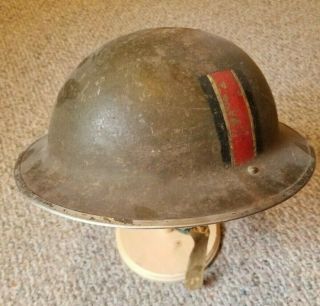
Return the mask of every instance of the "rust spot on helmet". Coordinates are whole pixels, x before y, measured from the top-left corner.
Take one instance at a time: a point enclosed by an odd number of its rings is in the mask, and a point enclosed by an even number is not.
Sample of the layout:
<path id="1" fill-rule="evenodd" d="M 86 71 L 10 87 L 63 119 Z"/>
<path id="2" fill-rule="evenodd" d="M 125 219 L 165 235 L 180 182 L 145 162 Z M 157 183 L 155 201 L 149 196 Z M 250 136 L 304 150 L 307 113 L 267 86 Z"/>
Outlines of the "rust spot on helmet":
<path id="1" fill-rule="evenodd" d="M 80 63 L 77 68 L 79 68 L 85 64 L 89 58 L 88 56 L 84 58 Z"/>
<path id="2" fill-rule="evenodd" d="M 135 209 L 135 213 L 137 217 L 137 219 L 141 219 L 150 218 L 150 219 L 157 218 L 158 215 L 156 211 L 150 208 L 141 206 L 136 206 Z"/>
<path id="3" fill-rule="evenodd" d="M 57 102 L 57 106 L 61 105 L 69 99 L 75 99 L 80 91 L 80 87 L 78 82 L 74 79 L 69 79 L 65 84 L 61 90 L 58 96 Z"/>

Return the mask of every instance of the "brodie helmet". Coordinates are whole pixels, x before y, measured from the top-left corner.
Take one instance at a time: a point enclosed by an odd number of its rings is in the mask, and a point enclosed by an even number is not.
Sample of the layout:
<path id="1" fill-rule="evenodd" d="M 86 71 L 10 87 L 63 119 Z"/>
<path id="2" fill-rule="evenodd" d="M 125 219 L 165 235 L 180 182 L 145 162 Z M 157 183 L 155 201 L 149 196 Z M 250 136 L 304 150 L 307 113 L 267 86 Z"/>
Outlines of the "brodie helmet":
<path id="1" fill-rule="evenodd" d="M 40 206 L 58 214 L 83 221 L 113 226 L 154 228 L 185 227 L 215 223 L 246 216 L 274 206 L 295 194 L 311 177 L 315 163 L 315 157 L 312 149 L 300 134 L 278 121 L 274 98 L 262 73 L 250 57 L 236 45 L 224 39 L 199 30 L 180 28 L 160 28 L 140 31 L 111 41 L 83 60 L 70 76 L 59 93 L 52 117 L 48 133 L 28 147 L 20 156 L 16 164 L 15 177 L 19 188 Z"/>

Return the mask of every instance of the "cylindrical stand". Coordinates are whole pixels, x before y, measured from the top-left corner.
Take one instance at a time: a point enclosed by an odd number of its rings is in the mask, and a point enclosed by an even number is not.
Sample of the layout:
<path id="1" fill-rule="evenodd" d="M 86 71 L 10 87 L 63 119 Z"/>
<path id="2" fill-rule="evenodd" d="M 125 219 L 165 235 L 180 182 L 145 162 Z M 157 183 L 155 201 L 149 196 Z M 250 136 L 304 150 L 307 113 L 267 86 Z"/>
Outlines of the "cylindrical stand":
<path id="1" fill-rule="evenodd" d="M 194 244 L 193 240 L 190 235 L 182 233 L 174 229 L 130 229 L 116 228 L 116 239 L 119 252 L 124 262 L 128 265 L 130 269 L 146 279 L 167 282 L 184 280 L 190 254 Z M 210 234 L 208 243 L 206 265 L 210 264 L 218 252 L 221 238 L 221 231 L 220 224 L 213 224 L 209 226 L 210 230 Z"/>

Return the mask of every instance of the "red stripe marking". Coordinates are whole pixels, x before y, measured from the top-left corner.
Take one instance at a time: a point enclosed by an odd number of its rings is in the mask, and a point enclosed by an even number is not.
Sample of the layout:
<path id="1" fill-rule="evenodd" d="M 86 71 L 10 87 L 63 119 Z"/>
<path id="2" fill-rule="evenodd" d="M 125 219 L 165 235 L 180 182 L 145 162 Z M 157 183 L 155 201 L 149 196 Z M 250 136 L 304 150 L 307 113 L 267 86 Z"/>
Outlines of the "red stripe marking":
<path id="1" fill-rule="evenodd" d="M 256 154 L 255 139 L 251 111 L 243 89 L 238 79 L 232 70 L 227 70 L 210 73 L 209 75 L 215 84 L 214 89 L 216 92 L 224 117 L 229 134 L 229 142 L 232 161 L 234 165 L 240 165 L 254 158 Z"/>

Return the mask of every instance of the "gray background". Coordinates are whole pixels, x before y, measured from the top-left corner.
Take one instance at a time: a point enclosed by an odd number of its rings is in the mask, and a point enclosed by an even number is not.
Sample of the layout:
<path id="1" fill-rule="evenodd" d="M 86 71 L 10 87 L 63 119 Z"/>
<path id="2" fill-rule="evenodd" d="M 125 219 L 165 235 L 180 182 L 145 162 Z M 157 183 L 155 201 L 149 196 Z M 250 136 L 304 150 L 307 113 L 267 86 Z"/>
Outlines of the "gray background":
<path id="1" fill-rule="evenodd" d="M 58 90 L 74 67 L 88 54 L 103 43 L 122 34 L 149 27 L 166 26 L 182 26 L 200 28 L 231 40 L 247 51 L 262 69 L 274 93 L 280 119 L 305 135 L 319 153 L 320 117 L 319 56 L 320 1 L 198 1 L 194 0 L 146 1 L 101 0 L 85 1 L 1 1 L 0 5 L 0 180 L 1 184 L 0 225 L 0 305 L 7 305 L 320 305 L 320 290 L 319 175 L 317 170 L 311 182 L 297 195 L 280 206 L 250 217 L 225 224 L 224 238 L 221 252 L 206 273 L 207 280 L 205 288 L 191 293 L 187 292 L 181 283 L 165 284 L 145 281 L 128 270 L 121 261 L 115 248 L 114 230 L 65 220 L 34 207 L 17 192 L 12 175 L 12 168 L 19 152 L 34 140 L 45 133 Z"/>

